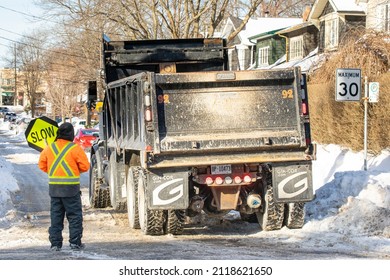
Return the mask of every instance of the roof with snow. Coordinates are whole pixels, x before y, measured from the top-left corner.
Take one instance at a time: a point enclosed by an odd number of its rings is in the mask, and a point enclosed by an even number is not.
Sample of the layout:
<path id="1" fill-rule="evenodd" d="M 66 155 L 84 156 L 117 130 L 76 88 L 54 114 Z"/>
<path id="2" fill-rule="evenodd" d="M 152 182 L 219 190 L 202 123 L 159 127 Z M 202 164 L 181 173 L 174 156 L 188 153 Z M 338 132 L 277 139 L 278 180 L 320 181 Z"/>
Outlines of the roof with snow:
<path id="1" fill-rule="evenodd" d="M 318 19 L 321 15 L 327 3 L 329 2 L 330 4 L 336 12 L 340 13 L 349 14 L 360 14 L 364 15 L 365 13 L 363 7 L 356 4 L 356 0 L 316 0 L 311 11 L 309 16 L 309 20 L 314 19 Z"/>
<path id="2" fill-rule="evenodd" d="M 259 36 L 257 35 L 263 34 L 269 32 L 278 31 L 285 28 L 298 24 L 302 23 L 302 18 L 277 18 L 263 17 L 265 18 L 249 19 L 245 27 L 238 35 L 242 44 L 247 45 L 255 45 L 248 38 Z"/>

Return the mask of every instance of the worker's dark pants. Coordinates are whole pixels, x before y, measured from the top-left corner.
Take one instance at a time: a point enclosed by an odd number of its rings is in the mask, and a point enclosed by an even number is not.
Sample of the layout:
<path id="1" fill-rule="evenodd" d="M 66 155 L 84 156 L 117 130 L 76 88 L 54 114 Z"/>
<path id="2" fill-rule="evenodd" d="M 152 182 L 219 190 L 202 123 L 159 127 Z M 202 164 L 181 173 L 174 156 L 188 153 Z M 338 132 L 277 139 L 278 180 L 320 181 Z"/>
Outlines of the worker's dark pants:
<path id="1" fill-rule="evenodd" d="M 83 220 L 82 213 L 81 194 L 77 194 L 76 196 L 70 197 L 51 197 L 51 225 L 49 229 L 49 239 L 52 246 L 62 247 L 63 240 L 62 231 L 64 227 L 64 218 L 66 214 L 69 225 L 69 243 L 80 245 L 82 236 L 83 228 L 82 224 Z"/>

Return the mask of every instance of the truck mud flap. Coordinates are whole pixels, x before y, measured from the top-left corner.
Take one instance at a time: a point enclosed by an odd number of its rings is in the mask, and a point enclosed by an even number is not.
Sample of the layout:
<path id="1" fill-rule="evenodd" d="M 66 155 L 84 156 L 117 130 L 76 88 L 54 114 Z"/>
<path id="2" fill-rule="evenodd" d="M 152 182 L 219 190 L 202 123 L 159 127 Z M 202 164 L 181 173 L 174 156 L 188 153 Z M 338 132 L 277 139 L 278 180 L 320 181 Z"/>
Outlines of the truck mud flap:
<path id="1" fill-rule="evenodd" d="M 187 209 L 189 205 L 189 200 L 188 181 L 189 175 L 188 170 L 174 170 L 171 169 L 167 170 L 148 170 L 150 171 L 147 175 L 147 182 L 148 186 L 146 191 L 148 199 L 148 205 L 149 209 L 161 209 L 168 210 L 173 209 Z"/>
<path id="2" fill-rule="evenodd" d="M 275 197 L 275 201 L 280 202 L 306 202 L 310 201 L 314 199 L 314 195 L 312 179 L 312 166 L 311 162 L 297 162 L 295 163 L 280 163 L 272 165 L 272 176 L 273 186 Z"/>

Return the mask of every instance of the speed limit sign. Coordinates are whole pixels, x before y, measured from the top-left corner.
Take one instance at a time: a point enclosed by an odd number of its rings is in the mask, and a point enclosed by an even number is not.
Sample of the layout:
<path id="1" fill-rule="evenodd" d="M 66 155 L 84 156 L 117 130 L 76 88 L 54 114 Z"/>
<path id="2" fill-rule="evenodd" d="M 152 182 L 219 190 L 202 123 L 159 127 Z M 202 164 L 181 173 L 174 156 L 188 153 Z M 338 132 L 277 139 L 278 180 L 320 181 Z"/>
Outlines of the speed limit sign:
<path id="1" fill-rule="evenodd" d="M 360 101 L 361 97 L 361 69 L 339 68 L 336 71 L 336 101 Z"/>

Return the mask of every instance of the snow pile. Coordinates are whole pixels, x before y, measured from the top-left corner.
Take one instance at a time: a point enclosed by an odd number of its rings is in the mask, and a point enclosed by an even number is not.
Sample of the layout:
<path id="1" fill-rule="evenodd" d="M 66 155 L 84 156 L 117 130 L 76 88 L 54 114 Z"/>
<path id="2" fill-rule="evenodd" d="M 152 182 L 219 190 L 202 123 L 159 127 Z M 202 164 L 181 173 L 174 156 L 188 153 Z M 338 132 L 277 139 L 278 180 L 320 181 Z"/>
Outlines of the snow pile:
<path id="1" fill-rule="evenodd" d="M 364 157 L 362 153 L 354 153 L 348 149 L 344 149 L 335 145 L 330 145 L 326 146 L 319 146 L 318 151 L 318 160 L 314 162 L 313 169 L 314 182 L 316 190 L 316 199 L 306 205 L 306 223 L 304 230 L 329 231 L 345 234 L 352 234 L 355 236 L 369 236 L 378 235 L 390 238 L 390 154 L 387 150 L 382 152 L 379 156 L 369 159 L 368 164 L 368 171 L 363 170 Z"/>
<path id="2" fill-rule="evenodd" d="M 13 167 L 12 166 L 5 158 L 1 157 L 0 158 L 0 176 L 1 180 L 0 195 L 0 219 L 10 210 L 12 209 L 12 203 L 10 199 L 10 193 L 18 190 L 19 189 L 16 181 L 12 176 Z"/>
<path id="3" fill-rule="evenodd" d="M 11 163 L 4 157 L 0 157 L 0 176 L 1 180 L 0 189 L 0 221 L 7 214 L 9 210 L 12 210 L 12 203 L 10 197 L 10 193 L 14 192 L 19 190 L 16 179 L 12 176 L 13 168 Z M 0 130 L 8 130 L 7 123 L 3 123 L 2 118 L 0 121 Z M 5 143 L 0 141 L 0 148 L 4 148 L 9 143 Z M 6 134 L 12 133 L 7 131 Z"/>

